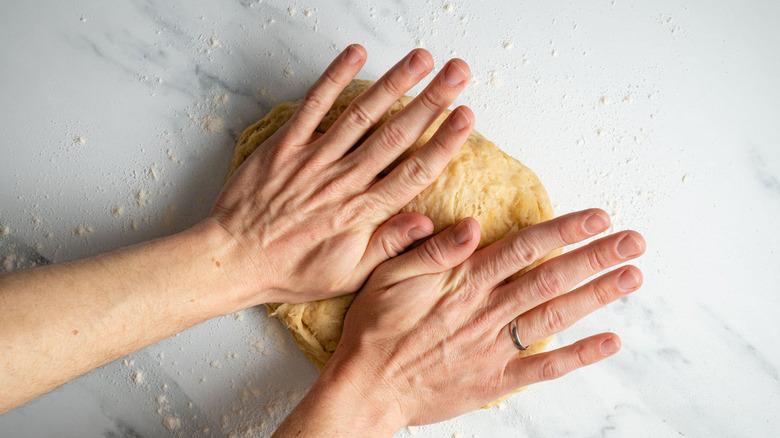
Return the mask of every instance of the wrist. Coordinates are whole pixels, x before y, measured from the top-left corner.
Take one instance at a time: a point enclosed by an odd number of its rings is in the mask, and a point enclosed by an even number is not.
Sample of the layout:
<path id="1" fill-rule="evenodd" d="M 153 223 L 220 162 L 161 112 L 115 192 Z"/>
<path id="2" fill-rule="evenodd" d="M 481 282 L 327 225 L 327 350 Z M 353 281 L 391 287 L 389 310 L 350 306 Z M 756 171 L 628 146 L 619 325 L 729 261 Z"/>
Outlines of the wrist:
<path id="1" fill-rule="evenodd" d="M 399 413 L 396 400 L 389 397 L 376 386 L 367 391 L 363 384 L 368 381 L 363 374 L 354 375 L 355 368 L 334 366 L 330 362 L 304 398 L 276 432 L 274 437 L 278 438 L 292 436 L 323 437 L 349 437 L 356 436 L 391 437 L 407 423 Z"/>
<path id="2" fill-rule="evenodd" d="M 355 424 L 356 430 L 372 431 L 371 436 L 391 436 L 409 423 L 407 419 L 399 396 L 388 384 L 386 361 L 358 348 L 340 348 L 328 362 L 312 389 L 329 393 L 339 398 L 339 403 L 349 407 L 350 412 L 355 413 L 354 419 L 357 423 L 362 420 L 363 424 Z"/>
<path id="3" fill-rule="evenodd" d="M 200 282 L 207 292 L 205 299 L 213 313 L 212 317 L 225 315 L 266 302 L 270 289 L 265 283 L 267 273 L 253 266 L 249 267 L 245 252 L 240 243 L 221 226 L 212 220 L 204 220 L 189 229 L 170 237 L 181 250 L 189 253 L 192 261 L 191 266 L 198 270 L 197 275 L 201 277 Z"/>

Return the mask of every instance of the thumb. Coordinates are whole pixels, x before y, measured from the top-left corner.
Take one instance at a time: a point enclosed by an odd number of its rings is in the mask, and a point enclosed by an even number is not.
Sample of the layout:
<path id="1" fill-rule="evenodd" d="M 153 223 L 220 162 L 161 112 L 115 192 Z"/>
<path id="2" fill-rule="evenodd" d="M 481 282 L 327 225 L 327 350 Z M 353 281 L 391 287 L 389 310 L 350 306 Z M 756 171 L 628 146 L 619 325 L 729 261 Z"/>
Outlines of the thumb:
<path id="1" fill-rule="evenodd" d="M 434 229 L 433 223 L 427 216 L 417 213 L 401 213 L 393 216 L 382 224 L 374 233 L 369 241 L 364 255 L 358 265 L 357 271 L 368 275 L 381 263 L 401 253 L 418 240 L 431 235 Z"/>
<path id="2" fill-rule="evenodd" d="M 480 228 L 478 222 L 472 218 L 467 218 L 431 237 L 419 246 L 381 265 L 375 274 L 383 284 L 393 284 L 415 276 L 438 273 L 454 268 L 463 262 L 473 253 L 480 241 Z"/>

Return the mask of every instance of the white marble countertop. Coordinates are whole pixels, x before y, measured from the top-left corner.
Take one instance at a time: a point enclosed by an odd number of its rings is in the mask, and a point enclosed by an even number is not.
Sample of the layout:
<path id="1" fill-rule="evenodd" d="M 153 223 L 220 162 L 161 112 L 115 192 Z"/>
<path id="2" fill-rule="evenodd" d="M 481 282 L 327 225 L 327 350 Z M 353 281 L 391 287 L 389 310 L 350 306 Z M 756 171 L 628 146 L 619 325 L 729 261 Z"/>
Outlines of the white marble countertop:
<path id="1" fill-rule="evenodd" d="M 298 98 L 337 52 L 353 41 L 365 45 L 370 58 L 360 77 L 375 78 L 415 45 L 429 49 L 440 67 L 451 55 L 466 59 L 476 77 L 458 103 L 470 105 L 477 117 L 477 129 L 538 173 L 559 213 L 598 205 L 613 215 L 615 229 L 634 228 L 645 234 L 650 250 L 638 263 L 646 275 L 643 290 L 594 314 L 556 338 L 557 347 L 607 329 L 622 335 L 624 348 L 617 356 L 556 381 L 536 385 L 495 408 L 474 412 L 444 423 L 401 431 L 400 436 L 560 437 L 777 436 L 780 425 L 779 349 L 780 219 L 780 35 L 778 2 L 674 1 L 525 2 L 228 0 L 83 2 L 12 2 L 0 14 L 0 133 L 0 204 L 1 258 L 28 246 L 54 262 L 86 256 L 183 229 L 204 217 L 226 174 L 236 136 L 278 101 Z M 114 437 L 268 435 L 317 376 L 282 328 L 256 308 L 203 324 L 97 370 L 0 417 L 0 437 L 93 436 Z M 171 432 L 162 425 L 165 418 L 178 418 L 181 427 Z"/>

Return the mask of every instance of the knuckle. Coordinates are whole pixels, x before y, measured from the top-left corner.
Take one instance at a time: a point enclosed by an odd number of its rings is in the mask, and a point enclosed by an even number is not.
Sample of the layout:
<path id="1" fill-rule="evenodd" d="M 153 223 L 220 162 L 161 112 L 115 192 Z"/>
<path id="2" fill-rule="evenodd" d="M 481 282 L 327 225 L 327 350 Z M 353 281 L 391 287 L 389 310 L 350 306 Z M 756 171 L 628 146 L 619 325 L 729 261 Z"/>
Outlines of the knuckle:
<path id="1" fill-rule="evenodd" d="M 405 91 L 399 86 L 396 80 L 392 75 L 389 75 L 380 81 L 381 86 L 384 91 L 388 94 L 394 97 L 397 96 L 401 96 Z"/>
<path id="2" fill-rule="evenodd" d="M 588 266 L 592 272 L 597 272 L 602 270 L 609 266 L 609 261 L 601 248 L 592 248 L 587 253 L 587 260 Z"/>
<path id="3" fill-rule="evenodd" d="M 329 82 L 333 85 L 339 85 L 340 81 L 335 71 L 329 68 L 327 69 L 326 69 L 323 75 L 324 80 Z"/>
<path id="4" fill-rule="evenodd" d="M 411 156 L 404 165 L 404 172 L 406 180 L 412 185 L 416 187 L 419 186 L 425 186 L 431 183 L 434 178 L 430 167 L 422 160 L 416 156 Z"/>
<path id="5" fill-rule="evenodd" d="M 436 102 L 441 100 L 437 94 L 431 91 L 427 91 L 422 93 L 419 97 L 419 101 L 422 106 L 429 112 L 439 114 L 442 110 L 442 106 Z"/>
<path id="6" fill-rule="evenodd" d="M 352 124 L 360 128 L 367 129 L 373 126 L 374 122 L 370 114 L 361 101 L 356 99 L 352 102 L 351 107 L 347 112 L 348 121 Z"/>
<path id="7" fill-rule="evenodd" d="M 548 381 L 556 379 L 562 375 L 561 368 L 558 362 L 551 358 L 545 359 L 540 368 L 539 375 L 540 380 Z"/>
<path id="8" fill-rule="evenodd" d="M 517 263 L 518 266 L 526 267 L 538 259 L 540 255 L 538 248 L 534 244 L 529 244 L 528 239 L 518 238 L 520 236 L 516 236 L 511 242 L 510 247 L 510 253 L 513 262 Z"/>
<path id="9" fill-rule="evenodd" d="M 573 217 L 557 224 L 553 229 L 555 240 L 561 244 L 569 244 L 577 242 L 582 239 L 581 235 L 579 222 Z"/>
<path id="10" fill-rule="evenodd" d="M 424 261 L 436 268 L 447 268 L 447 259 L 441 245 L 437 239 L 430 239 L 421 246 L 421 255 Z"/>
<path id="11" fill-rule="evenodd" d="M 547 304 L 544 309 L 544 326 L 543 328 L 547 334 L 554 334 L 559 332 L 566 327 L 566 318 L 564 312 L 556 306 Z"/>
<path id="12" fill-rule="evenodd" d="M 580 368 L 588 365 L 589 361 L 587 356 L 586 351 L 582 346 L 577 346 L 573 351 L 573 357 L 575 368 Z"/>
<path id="13" fill-rule="evenodd" d="M 322 95 L 317 91 L 313 89 L 309 89 L 305 95 L 302 104 L 305 110 L 308 110 L 312 112 L 319 112 L 327 110 L 326 106 L 327 106 L 326 102 Z"/>
<path id="14" fill-rule="evenodd" d="M 389 149 L 394 149 L 400 146 L 407 146 L 409 136 L 406 129 L 396 123 L 388 123 L 383 126 L 381 132 L 381 142 Z"/>
<path id="15" fill-rule="evenodd" d="M 592 295 L 594 298 L 596 304 L 600 307 L 604 306 L 612 301 L 613 292 L 611 288 L 607 286 L 604 282 L 598 280 L 592 284 Z"/>
<path id="16" fill-rule="evenodd" d="M 559 274 L 554 270 L 544 267 L 540 267 L 536 276 L 535 281 L 541 298 L 546 300 L 557 296 L 562 288 L 563 282 Z"/>

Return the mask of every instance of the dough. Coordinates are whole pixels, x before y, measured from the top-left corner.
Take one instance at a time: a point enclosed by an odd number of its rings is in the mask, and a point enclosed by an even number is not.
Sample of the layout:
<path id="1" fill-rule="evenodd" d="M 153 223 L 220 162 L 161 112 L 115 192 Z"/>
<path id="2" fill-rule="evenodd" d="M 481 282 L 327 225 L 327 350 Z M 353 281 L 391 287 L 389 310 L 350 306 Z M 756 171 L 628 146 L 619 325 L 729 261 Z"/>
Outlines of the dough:
<path id="1" fill-rule="evenodd" d="M 474 217 L 481 226 L 480 249 L 513 231 L 553 218 L 553 213 L 546 190 L 532 171 L 505 153 L 474 130 L 466 142 L 437 180 L 403 208 L 403 212 L 418 212 L 431 218 L 437 232 L 466 217 Z M 299 348 L 314 365 L 321 369 L 331 356 L 340 339 L 344 316 L 354 297 L 350 295 L 302 304 L 267 304 L 269 315 L 279 319 L 292 334 Z M 280 103 L 259 121 L 245 130 L 238 141 L 232 162 L 231 175 L 250 154 L 290 118 L 301 101 Z M 374 82 L 354 79 L 341 94 L 318 128 L 323 133 L 331 126 L 352 100 L 366 90 Z M 405 153 L 404 157 L 425 143 L 433 135 L 450 111 L 446 111 L 433 123 L 416 143 Z M 519 353 L 524 356 L 543 351 L 553 337 L 531 344 L 530 349 Z M 405 96 L 395 103 L 380 123 L 409 103 L 413 98 Z M 514 275 L 523 275 L 524 270 Z"/>

